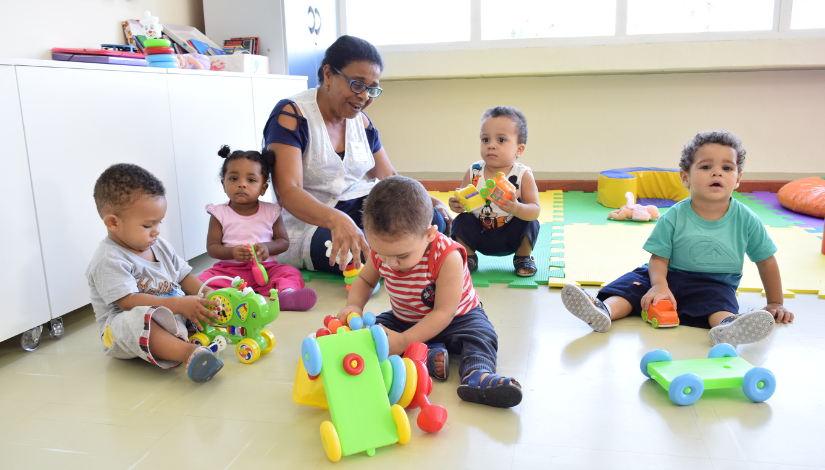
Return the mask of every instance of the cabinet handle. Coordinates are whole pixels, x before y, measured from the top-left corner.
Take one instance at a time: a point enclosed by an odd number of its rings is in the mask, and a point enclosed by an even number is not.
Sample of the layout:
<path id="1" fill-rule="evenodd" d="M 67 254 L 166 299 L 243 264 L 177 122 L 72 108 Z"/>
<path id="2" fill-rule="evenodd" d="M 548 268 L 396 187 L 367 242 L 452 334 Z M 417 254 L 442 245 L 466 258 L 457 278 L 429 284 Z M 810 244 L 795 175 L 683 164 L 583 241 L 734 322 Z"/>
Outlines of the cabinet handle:
<path id="1" fill-rule="evenodd" d="M 311 33 L 312 35 L 315 30 L 316 19 L 315 15 L 311 6 L 309 6 L 307 14 L 307 24 L 309 29 L 310 35 Z M 316 11 L 317 13 L 317 8 Z"/>
<path id="2" fill-rule="evenodd" d="M 321 20 L 321 16 L 318 9 L 316 7 L 314 11 L 316 18 L 315 22 L 316 20 L 315 34 L 318 35 L 320 31 L 322 22 Z"/>

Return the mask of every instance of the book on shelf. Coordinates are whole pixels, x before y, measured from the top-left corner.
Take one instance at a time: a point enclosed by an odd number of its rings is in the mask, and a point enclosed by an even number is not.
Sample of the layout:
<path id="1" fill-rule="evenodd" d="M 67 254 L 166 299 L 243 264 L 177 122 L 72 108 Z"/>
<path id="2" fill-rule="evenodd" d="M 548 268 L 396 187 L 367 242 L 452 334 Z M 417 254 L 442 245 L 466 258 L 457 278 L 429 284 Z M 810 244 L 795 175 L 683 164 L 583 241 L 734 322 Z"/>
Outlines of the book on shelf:
<path id="1" fill-rule="evenodd" d="M 226 52 L 227 48 L 236 48 L 240 47 L 246 50 L 252 54 L 258 54 L 258 49 L 259 37 L 238 37 L 236 38 L 232 38 L 224 41 L 224 49 Z"/>

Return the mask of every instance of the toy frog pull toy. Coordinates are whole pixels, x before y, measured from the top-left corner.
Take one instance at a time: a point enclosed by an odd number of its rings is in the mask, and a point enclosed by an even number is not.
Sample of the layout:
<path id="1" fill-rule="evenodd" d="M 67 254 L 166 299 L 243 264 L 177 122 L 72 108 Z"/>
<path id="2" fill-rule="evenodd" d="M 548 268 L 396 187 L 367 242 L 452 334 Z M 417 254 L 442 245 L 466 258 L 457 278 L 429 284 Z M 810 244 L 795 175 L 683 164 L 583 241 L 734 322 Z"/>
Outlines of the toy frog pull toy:
<path id="1" fill-rule="evenodd" d="M 277 289 L 271 289 L 269 300 L 257 293 L 239 277 L 231 278 L 224 276 L 216 276 L 205 281 L 198 294 L 202 293 L 204 287 L 210 282 L 216 279 L 225 279 L 231 281 L 231 287 L 218 289 L 207 295 L 206 299 L 219 301 L 219 306 L 210 306 L 206 307 L 218 314 L 217 326 L 213 326 L 201 321 L 203 330 L 190 336 L 190 342 L 207 347 L 216 352 L 220 350 L 221 341 L 216 339 L 220 337 L 230 344 L 236 344 L 236 355 L 241 362 L 248 364 L 254 362 L 262 355 L 269 354 L 276 342 L 274 334 L 265 327 L 278 318 L 280 311 Z"/>

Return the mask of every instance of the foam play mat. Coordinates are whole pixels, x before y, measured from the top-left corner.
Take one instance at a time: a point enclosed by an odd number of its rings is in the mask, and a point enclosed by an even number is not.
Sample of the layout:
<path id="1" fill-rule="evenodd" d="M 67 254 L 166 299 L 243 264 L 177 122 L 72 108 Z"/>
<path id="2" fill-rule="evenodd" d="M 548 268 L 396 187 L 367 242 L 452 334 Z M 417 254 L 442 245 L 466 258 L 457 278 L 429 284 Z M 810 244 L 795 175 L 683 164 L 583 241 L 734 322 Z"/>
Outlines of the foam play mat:
<path id="1" fill-rule="evenodd" d="M 596 226 L 585 224 L 564 225 L 564 254 L 551 252 L 551 263 L 563 262 L 563 270 L 553 272 L 548 282 L 549 287 L 561 287 L 569 283 L 601 286 L 647 262 L 651 255 L 641 248 L 652 230 L 652 225 L 636 224 Z M 813 234 L 794 226 L 788 227 L 767 227 L 768 232 L 778 248 L 776 256 L 780 269 L 785 297 L 792 297 L 797 293 L 811 293 L 825 299 L 825 255 L 820 254 L 821 240 Z M 742 281 L 738 290 L 764 292 L 755 263 L 750 262 L 746 256 Z"/>
<path id="2" fill-rule="evenodd" d="M 806 231 L 816 234 L 821 238 L 823 231 L 823 227 L 825 224 L 825 219 L 822 219 L 807 215 L 794 212 L 781 206 L 778 199 L 777 193 L 758 191 L 743 195 L 747 198 L 751 200 L 771 211 L 779 215 L 786 217 L 788 221 L 794 223 L 799 227 Z"/>

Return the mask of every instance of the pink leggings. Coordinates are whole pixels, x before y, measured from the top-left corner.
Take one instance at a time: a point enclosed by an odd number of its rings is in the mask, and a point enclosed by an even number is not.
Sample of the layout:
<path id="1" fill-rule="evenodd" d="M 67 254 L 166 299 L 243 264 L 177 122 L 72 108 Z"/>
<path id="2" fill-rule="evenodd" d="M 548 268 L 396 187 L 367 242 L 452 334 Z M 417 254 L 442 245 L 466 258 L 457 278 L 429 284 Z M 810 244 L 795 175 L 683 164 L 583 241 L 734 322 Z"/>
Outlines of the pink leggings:
<path id="1" fill-rule="evenodd" d="M 276 261 L 266 261 L 262 263 L 268 274 L 269 282 L 267 286 L 258 286 L 255 282 L 251 269 L 252 263 L 240 263 L 219 261 L 211 268 L 196 277 L 203 282 L 215 276 L 226 276 L 232 278 L 239 276 L 247 282 L 248 286 L 253 288 L 257 293 L 268 296 L 271 288 L 277 289 L 281 292 L 287 289 L 299 290 L 305 287 L 302 275 L 298 269 L 290 265 L 280 264 Z M 230 281 L 223 279 L 216 279 L 209 283 L 209 287 L 215 289 L 231 286 Z"/>

